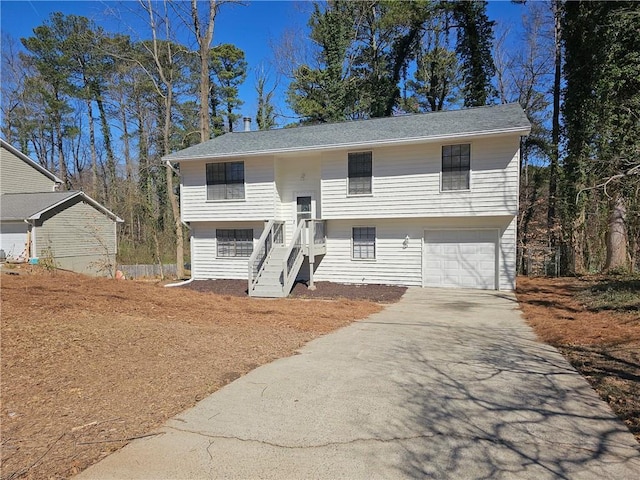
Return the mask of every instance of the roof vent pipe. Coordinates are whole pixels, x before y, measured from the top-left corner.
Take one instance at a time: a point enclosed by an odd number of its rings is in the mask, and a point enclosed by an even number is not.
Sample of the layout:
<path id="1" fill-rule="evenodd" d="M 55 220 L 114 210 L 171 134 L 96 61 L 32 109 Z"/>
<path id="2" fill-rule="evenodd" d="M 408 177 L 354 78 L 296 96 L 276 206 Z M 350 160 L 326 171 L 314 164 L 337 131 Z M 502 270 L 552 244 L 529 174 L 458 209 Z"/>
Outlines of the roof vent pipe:
<path id="1" fill-rule="evenodd" d="M 244 131 L 246 132 L 251 131 L 251 118 L 249 117 L 243 117 L 244 127 Z"/>

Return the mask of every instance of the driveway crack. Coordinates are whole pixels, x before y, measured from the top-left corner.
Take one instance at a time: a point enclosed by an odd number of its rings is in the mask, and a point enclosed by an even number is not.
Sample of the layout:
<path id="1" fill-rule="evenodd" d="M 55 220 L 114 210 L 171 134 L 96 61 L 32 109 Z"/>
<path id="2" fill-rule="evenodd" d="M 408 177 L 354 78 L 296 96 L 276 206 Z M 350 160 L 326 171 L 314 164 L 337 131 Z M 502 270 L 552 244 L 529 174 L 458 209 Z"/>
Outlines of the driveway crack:
<path id="1" fill-rule="evenodd" d="M 248 443 L 256 443 L 283 449 L 310 449 L 323 448 L 331 446 L 348 445 L 360 443 L 387 443 L 432 438 L 440 434 L 435 433 L 396 437 L 384 438 L 368 437 L 370 438 L 357 438 L 349 440 L 329 442 L 309 445 L 291 445 L 250 438 L 246 438 L 230 435 L 215 435 L 193 430 L 176 428 L 171 426 L 165 426 L 165 428 L 177 431 L 201 436 L 213 440 L 217 439 L 224 440 L 235 440 Z"/>

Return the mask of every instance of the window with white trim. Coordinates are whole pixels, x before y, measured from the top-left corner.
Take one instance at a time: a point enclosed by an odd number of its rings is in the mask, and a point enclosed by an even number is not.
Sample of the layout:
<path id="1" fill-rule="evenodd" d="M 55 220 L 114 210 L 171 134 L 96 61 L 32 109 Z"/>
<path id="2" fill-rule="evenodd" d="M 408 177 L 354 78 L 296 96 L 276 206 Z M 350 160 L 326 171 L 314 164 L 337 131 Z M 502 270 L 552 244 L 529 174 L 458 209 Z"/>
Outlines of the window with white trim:
<path id="1" fill-rule="evenodd" d="M 244 199 L 245 195 L 244 174 L 244 162 L 232 162 L 210 163 L 206 164 L 206 172 L 207 200 L 215 200 Z"/>
<path id="2" fill-rule="evenodd" d="M 352 227 L 352 259 L 376 259 L 376 227 Z"/>
<path id="3" fill-rule="evenodd" d="M 459 144 L 457 145 L 444 145 L 442 148 L 442 168 L 441 191 L 467 190 L 470 188 L 470 144 Z"/>
<path id="4" fill-rule="evenodd" d="M 372 193 L 372 152 L 356 152 L 348 154 L 348 195 L 364 195 Z"/>
<path id="5" fill-rule="evenodd" d="M 217 254 L 218 257 L 250 257 L 253 251 L 253 229 L 217 229 L 216 232 Z"/>

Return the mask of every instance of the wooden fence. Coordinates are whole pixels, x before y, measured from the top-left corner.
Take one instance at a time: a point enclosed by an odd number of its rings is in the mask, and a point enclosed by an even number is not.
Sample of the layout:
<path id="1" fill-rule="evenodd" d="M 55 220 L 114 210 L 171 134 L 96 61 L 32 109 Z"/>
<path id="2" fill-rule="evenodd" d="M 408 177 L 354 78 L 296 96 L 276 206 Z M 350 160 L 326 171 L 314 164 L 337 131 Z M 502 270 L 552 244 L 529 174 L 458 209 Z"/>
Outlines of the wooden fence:
<path id="1" fill-rule="evenodd" d="M 143 264 L 139 265 L 121 265 L 117 267 L 125 274 L 126 278 L 161 278 L 161 267 L 157 264 Z M 175 277 L 177 274 L 176 264 L 164 264 L 162 267 L 162 272 L 165 277 Z"/>

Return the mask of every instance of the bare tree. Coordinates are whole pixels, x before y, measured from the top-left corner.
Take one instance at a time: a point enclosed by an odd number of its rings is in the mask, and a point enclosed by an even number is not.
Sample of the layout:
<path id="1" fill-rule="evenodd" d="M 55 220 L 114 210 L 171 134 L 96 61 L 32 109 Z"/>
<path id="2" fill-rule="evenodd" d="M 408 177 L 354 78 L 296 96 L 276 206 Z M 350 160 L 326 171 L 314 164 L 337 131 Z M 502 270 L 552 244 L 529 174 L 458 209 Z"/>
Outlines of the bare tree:
<path id="1" fill-rule="evenodd" d="M 164 0 L 163 17 L 159 19 L 159 14 L 151 0 L 139 0 L 141 5 L 148 15 L 148 24 L 151 31 L 152 40 L 146 46 L 147 51 L 152 57 L 160 84 L 155 80 L 154 76 L 150 76 L 157 93 L 162 98 L 164 115 L 162 131 L 162 154 L 167 156 L 170 152 L 171 115 L 174 104 L 174 94 L 175 76 L 178 72 L 175 63 L 175 58 L 177 46 L 170 42 L 172 38 L 167 4 L 168 0 Z M 184 236 L 177 197 L 173 187 L 173 167 L 167 162 L 166 167 L 166 179 L 167 195 L 169 199 L 175 227 L 176 241 L 176 265 L 178 278 L 182 278 L 184 274 Z M 164 29 L 164 42 L 158 38 L 160 19 Z M 156 248 L 158 243 L 156 239 Z"/>

